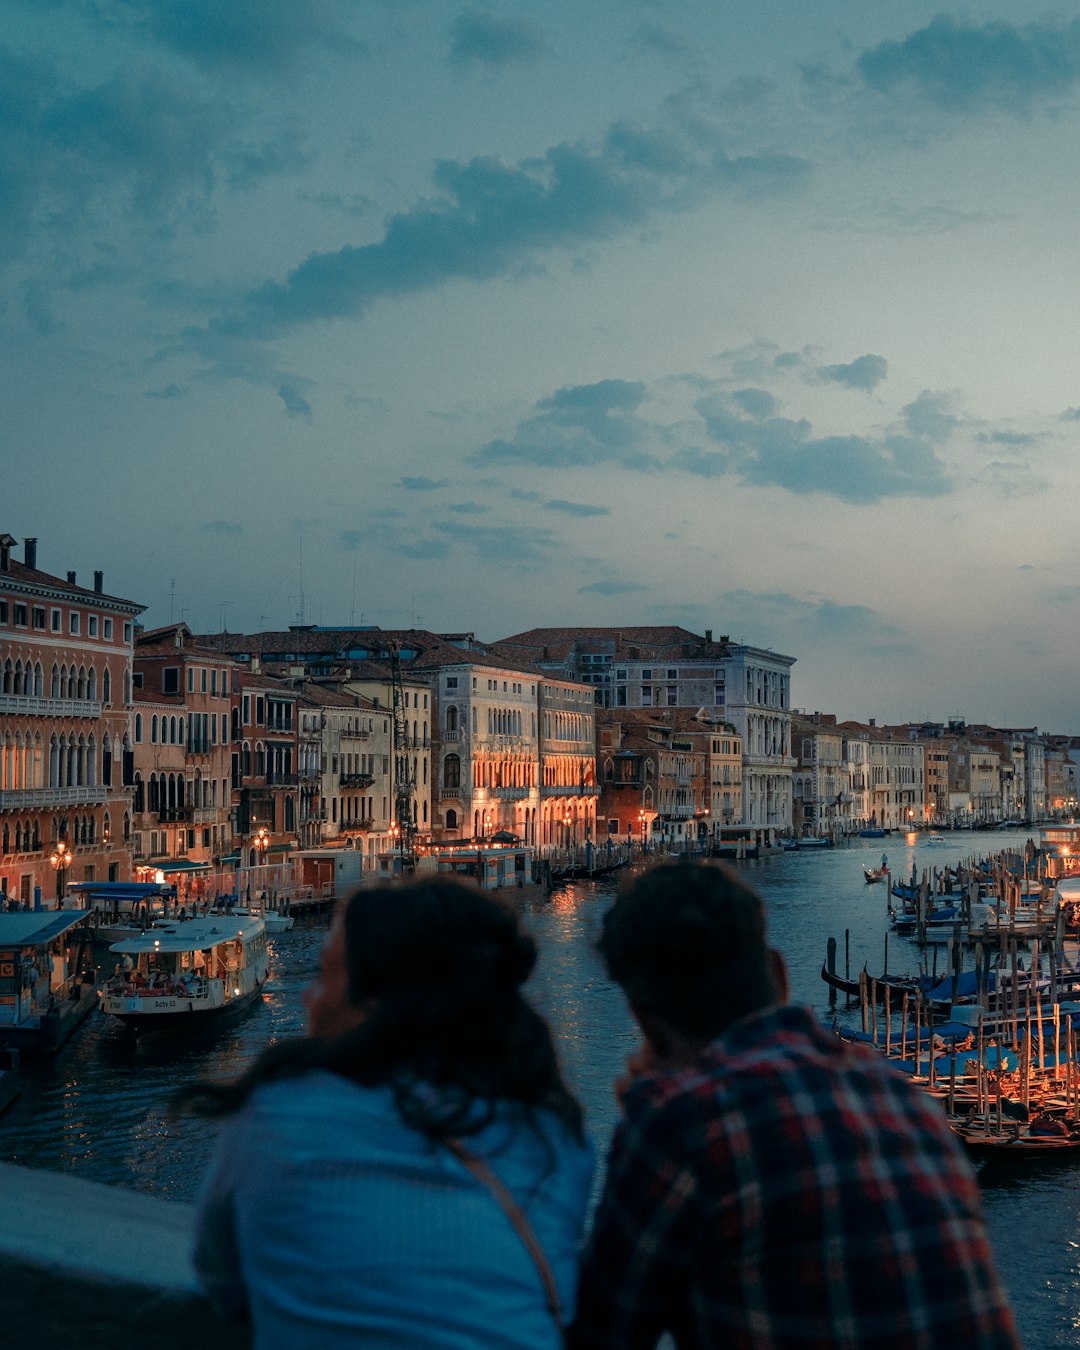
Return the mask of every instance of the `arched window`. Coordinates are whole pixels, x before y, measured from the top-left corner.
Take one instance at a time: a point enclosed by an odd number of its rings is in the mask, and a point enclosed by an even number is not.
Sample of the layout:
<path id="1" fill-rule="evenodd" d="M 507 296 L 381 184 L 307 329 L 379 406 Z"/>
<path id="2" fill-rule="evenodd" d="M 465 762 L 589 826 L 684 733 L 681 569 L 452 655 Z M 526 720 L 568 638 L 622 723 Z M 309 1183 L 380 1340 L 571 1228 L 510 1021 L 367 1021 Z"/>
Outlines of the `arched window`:
<path id="1" fill-rule="evenodd" d="M 88 699 L 96 701 L 97 695 L 97 671 L 92 665 L 87 672 L 86 689 L 86 695 Z"/>
<path id="2" fill-rule="evenodd" d="M 150 740 L 151 744 L 156 744 L 158 739 L 158 718 L 156 714 L 152 715 L 151 723 Z"/>
<path id="3" fill-rule="evenodd" d="M 136 713 L 134 721 L 134 734 L 136 743 L 142 743 L 142 736 L 143 726 L 141 713 Z"/>
<path id="4" fill-rule="evenodd" d="M 453 809 L 449 809 L 446 814 L 445 827 L 448 830 L 452 830 L 457 829 L 458 825 L 457 812 Z"/>
<path id="5" fill-rule="evenodd" d="M 60 671 L 55 662 L 52 667 L 51 676 L 51 697 L 55 698 L 59 698 L 61 685 L 60 680 Z"/>
<path id="6" fill-rule="evenodd" d="M 103 673 L 102 682 L 102 702 L 107 705 L 111 704 L 111 675 L 108 667 L 106 666 Z"/>
<path id="7" fill-rule="evenodd" d="M 444 757 L 443 768 L 443 786 L 448 789 L 460 788 L 460 757 L 454 753 Z"/>

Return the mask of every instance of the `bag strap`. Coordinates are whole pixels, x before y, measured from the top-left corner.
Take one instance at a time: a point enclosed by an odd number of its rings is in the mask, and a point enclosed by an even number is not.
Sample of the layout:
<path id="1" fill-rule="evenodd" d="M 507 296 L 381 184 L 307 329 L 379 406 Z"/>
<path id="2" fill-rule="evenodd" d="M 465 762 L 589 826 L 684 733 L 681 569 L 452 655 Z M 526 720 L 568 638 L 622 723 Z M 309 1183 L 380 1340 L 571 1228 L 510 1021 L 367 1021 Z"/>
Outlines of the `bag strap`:
<path id="1" fill-rule="evenodd" d="M 526 1215 L 509 1190 L 487 1162 L 472 1152 L 457 1138 L 447 1138 L 444 1142 L 450 1151 L 493 1195 L 518 1234 L 537 1268 L 543 1284 L 550 1312 L 561 1334 L 563 1327 L 561 1305 L 555 1278 L 547 1258 Z"/>

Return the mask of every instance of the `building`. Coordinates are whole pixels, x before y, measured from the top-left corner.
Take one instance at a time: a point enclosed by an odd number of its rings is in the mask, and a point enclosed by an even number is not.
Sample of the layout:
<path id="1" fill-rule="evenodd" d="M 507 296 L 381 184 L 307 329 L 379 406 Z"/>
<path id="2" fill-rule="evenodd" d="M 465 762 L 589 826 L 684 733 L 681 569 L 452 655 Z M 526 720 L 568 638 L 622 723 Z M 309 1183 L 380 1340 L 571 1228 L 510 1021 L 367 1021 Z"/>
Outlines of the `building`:
<path id="1" fill-rule="evenodd" d="M 134 780 L 132 850 L 136 874 L 145 880 L 158 876 L 199 897 L 204 888 L 196 883 L 219 871 L 235 840 L 232 788 L 233 731 L 237 669 L 231 658 L 199 644 L 185 623 L 137 633 L 133 657 L 134 704 L 133 712 Z"/>
<path id="2" fill-rule="evenodd" d="M 74 570 L 63 579 L 37 568 L 37 540 L 27 537 L 21 563 L 11 555 L 17 541 L 8 533 L 0 535 L 0 711 L 3 717 L 0 739 L 0 892 L 5 902 L 53 904 L 62 897 L 69 881 L 129 880 L 133 755 L 130 727 L 134 623 L 144 606 L 104 592 L 103 573 L 96 571 L 92 588 L 79 587 Z"/>
<path id="3" fill-rule="evenodd" d="M 727 634 L 714 641 L 711 629 L 700 636 L 680 627 L 662 627 L 533 629 L 498 641 L 492 648 L 510 659 L 591 685 L 598 705 L 609 709 L 660 708 L 709 711 L 734 726 L 742 742 L 743 760 L 741 806 L 744 824 L 769 826 L 790 831 L 792 815 L 791 695 L 789 674 L 796 658 L 731 641 Z"/>

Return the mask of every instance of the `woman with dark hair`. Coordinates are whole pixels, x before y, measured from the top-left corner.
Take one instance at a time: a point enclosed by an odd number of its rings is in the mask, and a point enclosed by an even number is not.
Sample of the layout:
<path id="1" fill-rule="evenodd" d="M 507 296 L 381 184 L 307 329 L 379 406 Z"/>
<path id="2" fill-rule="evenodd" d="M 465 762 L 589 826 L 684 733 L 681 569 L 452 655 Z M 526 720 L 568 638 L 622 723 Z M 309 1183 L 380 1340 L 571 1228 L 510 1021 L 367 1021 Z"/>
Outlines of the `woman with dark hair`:
<path id="1" fill-rule="evenodd" d="M 432 879 L 397 889 L 359 890 L 334 915 L 315 982 L 306 994 L 308 1036 L 271 1046 L 237 1082 L 194 1085 L 182 1098 L 186 1109 L 227 1118 L 199 1204 L 195 1265 L 204 1288 L 226 1309 L 252 1318 L 256 1350 L 336 1350 L 345 1346 L 549 1349 L 560 1344 L 559 1323 L 573 1314 L 579 1241 L 593 1168 L 580 1108 L 562 1081 L 549 1030 L 520 992 L 535 963 L 535 946 L 503 903 L 462 883 Z"/>

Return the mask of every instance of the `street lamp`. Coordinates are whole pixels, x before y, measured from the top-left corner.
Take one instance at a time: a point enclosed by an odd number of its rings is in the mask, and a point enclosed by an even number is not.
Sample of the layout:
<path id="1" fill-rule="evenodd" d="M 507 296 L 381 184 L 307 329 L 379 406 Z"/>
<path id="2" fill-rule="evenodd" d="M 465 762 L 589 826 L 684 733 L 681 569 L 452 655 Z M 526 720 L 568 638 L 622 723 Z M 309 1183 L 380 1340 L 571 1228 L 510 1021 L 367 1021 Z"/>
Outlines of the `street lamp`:
<path id="1" fill-rule="evenodd" d="M 642 849 L 643 853 L 647 852 L 646 825 L 647 815 L 644 809 L 641 809 L 638 814 L 641 836 Z"/>
<path id="2" fill-rule="evenodd" d="M 56 844 L 49 860 L 56 873 L 56 897 L 58 904 L 64 898 L 64 876 L 72 861 L 72 854 L 65 840 L 60 839 Z"/>

